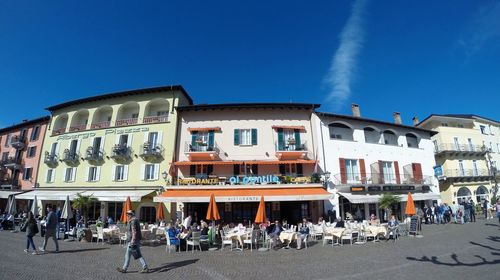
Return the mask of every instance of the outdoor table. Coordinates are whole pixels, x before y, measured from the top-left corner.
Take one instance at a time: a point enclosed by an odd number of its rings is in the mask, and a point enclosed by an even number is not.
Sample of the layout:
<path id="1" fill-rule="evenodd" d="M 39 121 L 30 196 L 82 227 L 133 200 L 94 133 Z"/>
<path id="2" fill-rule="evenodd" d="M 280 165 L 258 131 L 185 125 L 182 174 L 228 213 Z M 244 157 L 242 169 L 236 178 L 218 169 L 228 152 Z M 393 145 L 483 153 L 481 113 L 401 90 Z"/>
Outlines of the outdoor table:
<path id="1" fill-rule="evenodd" d="M 111 238 L 117 237 L 118 236 L 120 232 L 119 228 L 105 228 L 104 227 L 103 232 L 104 237 L 108 237 L 108 241 Z"/>
<path id="2" fill-rule="evenodd" d="M 370 231 L 374 236 L 379 236 L 377 235 L 381 234 L 385 236 L 387 233 L 387 228 L 384 226 L 367 226 L 366 229 Z"/>
<path id="3" fill-rule="evenodd" d="M 324 231 L 325 233 L 330 234 L 337 238 L 341 238 L 343 234 L 346 229 L 344 228 L 326 227 L 325 226 Z"/>
<path id="4" fill-rule="evenodd" d="M 226 234 L 226 237 L 232 238 L 237 240 L 241 247 L 243 247 L 243 239 L 242 237 L 246 235 L 246 231 L 241 231 L 237 229 L 234 229 L 230 231 Z"/>
<path id="5" fill-rule="evenodd" d="M 282 243 L 285 243 L 285 240 L 288 240 L 288 244 L 289 244 L 296 239 L 297 232 L 286 230 L 281 232 L 279 238 Z"/>

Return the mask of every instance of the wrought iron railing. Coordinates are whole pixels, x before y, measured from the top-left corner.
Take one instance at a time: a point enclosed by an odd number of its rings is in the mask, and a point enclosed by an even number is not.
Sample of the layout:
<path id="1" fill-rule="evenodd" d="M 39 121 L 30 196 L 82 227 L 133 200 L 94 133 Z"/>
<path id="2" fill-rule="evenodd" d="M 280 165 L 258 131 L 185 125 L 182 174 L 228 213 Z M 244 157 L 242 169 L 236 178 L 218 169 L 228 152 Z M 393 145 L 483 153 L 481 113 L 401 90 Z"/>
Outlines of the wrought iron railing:
<path id="1" fill-rule="evenodd" d="M 164 148 L 159 144 L 149 142 L 145 142 L 142 146 L 141 144 L 140 152 L 140 156 L 144 158 L 163 158 Z"/>
<path id="2" fill-rule="evenodd" d="M 79 125 L 71 126 L 69 129 L 70 132 L 82 131 L 86 130 L 87 124 L 81 124 Z"/>
<path id="3" fill-rule="evenodd" d="M 487 149 L 485 146 L 481 145 L 462 144 L 446 143 L 442 143 L 435 146 L 435 153 L 450 152 L 459 152 L 476 153 L 480 154 L 482 153 L 486 153 Z"/>
<path id="4" fill-rule="evenodd" d="M 126 159 L 131 158 L 131 153 L 132 155 L 131 148 L 125 144 L 116 144 L 112 149 L 112 151 L 111 158 L 116 159 Z"/>
<path id="5" fill-rule="evenodd" d="M 58 155 L 54 153 L 49 153 L 47 150 L 45 153 L 44 159 L 44 163 L 48 165 L 56 165 L 58 162 Z"/>
<path id="6" fill-rule="evenodd" d="M 89 146 L 86 151 L 85 158 L 86 160 L 91 161 L 102 161 L 104 157 L 104 151 L 101 149 L 91 146 Z"/>
<path id="7" fill-rule="evenodd" d="M 144 117 L 143 119 L 143 123 L 145 124 L 154 123 L 167 122 L 168 120 L 168 115 L 164 115 L 160 116 L 152 116 Z"/>
<path id="8" fill-rule="evenodd" d="M 444 170 L 443 175 L 447 177 L 481 177 L 494 176 L 486 169 L 448 169 Z"/>
<path id="9" fill-rule="evenodd" d="M 14 149 L 19 149 L 19 150 L 23 149 L 26 145 L 26 138 L 25 136 L 21 137 L 20 135 L 16 135 L 12 137 L 10 141 L 12 147 L 16 148 Z"/>
<path id="10" fill-rule="evenodd" d="M 109 121 L 107 121 L 105 122 L 92 123 L 91 125 L 91 129 L 95 129 L 106 128 L 110 127 L 111 122 Z"/>
<path id="11" fill-rule="evenodd" d="M 63 154 L 63 156 L 62 161 L 63 161 L 68 164 L 72 164 L 77 162 L 80 160 L 80 156 L 77 152 L 73 151 L 71 151 L 68 149 L 66 149 Z"/>
<path id="12" fill-rule="evenodd" d="M 118 126 L 122 126 L 133 125 L 138 123 L 138 118 L 130 118 L 128 119 L 122 119 L 116 120 L 115 125 Z"/>
<path id="13" fill-rule="evenodd" d="M 286 152 L 303 151 L 307 152 L 307 141 L 301 141 L 300 144 L 295 141 L 296 140 L 292 141 L 288 140 L 289 141 L 284 141 L 282 142 L 276 141 L 275 144 L 276 151 L 282 152 Z"/>
<path id="14" fill-rule="evenodd" d="M 397 176 L 393 173 L 351 173 L 345 172 L 347 173 L 338 173 L 333 176 L 332 181 L 335 185 L 340 185 L 359 184 L 363 185 L 378 184 L 433 184 L 433 176 L 428 176 L 424 175 L 422 176 L 410 174 L 400 174 Z"/>

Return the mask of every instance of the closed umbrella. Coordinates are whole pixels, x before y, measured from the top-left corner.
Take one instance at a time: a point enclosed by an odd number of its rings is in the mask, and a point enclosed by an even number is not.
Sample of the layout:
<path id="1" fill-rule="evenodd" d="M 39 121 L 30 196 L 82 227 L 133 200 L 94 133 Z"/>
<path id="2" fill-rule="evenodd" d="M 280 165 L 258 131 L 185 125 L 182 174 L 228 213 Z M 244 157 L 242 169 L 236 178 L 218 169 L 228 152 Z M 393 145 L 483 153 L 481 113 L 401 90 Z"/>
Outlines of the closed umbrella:
<path id="1" fill-rule="evenodd" d="M 158 205 L 156 213 L 156 220 L 159 221 L 161 220 L 165 220 L 165 215 L 164 210 L 163 203 L 159 202 Z"/>
<path id="2" fill-rule="evenodd" d="M 8 201 L 6 211 L 9 214 L 13 215 L 17 214 L 17 210 L 15 197 L 14 195 L 10 195 L 8 198 Z"/>
<path id="3" fill-rule="evenodd" d="M 256 213 L 255 223 L 258 224 L 263 223 L 267 220 L 266 215 L 264 198 L 262 195 L 260 201 L 258 208 L 257 215 Z"/>
<path id="4" fill-rule="evenodd" d="M 210 200 L 206 217 L 206 219 L 211 221 L 220 220 L 220 216 L 215 199 L 215 195 L 211 193 Z"/>
<path id="5" fill-rule="evenodd" d="M 127 213 L 127 211 L 132 210 L 132 205 L 129 195 L 124 203 L 120 220 L 122 222 L 127 223 L 129 219 Z"/>
<path id="6" fill-rule="evenodd" d="M 66 231 L 70 230 L 69 229 L 69 219 L 71 219 L 73 218 L 73 214 L 70 202 L 69 196 L 67 196 L 65 202 L 64 206 L 62 210 L 61 217 L 62 219 L 66 219 Z"/>
<path id="7" fill-rule="evenodd" d="M 39 211 L 40 209 L 38 203 L 37 197 L 35 194 L 33 201 L 31 209 L 31 211 L 35 217 L 40 214 Z"/>
<path id="8" fill-rule="evenodd" d="M 413 199 L 411 193 L 409 192 L 406 206 L 405 210 L 405 214 L 411 216 L 416 214 L 416 211 Z"/>

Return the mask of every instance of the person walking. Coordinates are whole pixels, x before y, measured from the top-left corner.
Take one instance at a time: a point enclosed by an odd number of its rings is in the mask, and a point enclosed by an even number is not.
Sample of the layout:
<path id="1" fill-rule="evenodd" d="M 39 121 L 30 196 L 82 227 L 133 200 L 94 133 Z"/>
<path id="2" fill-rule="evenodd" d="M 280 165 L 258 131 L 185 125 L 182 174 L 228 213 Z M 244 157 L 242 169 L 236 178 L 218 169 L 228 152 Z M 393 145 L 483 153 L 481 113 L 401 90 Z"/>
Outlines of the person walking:
<path id="1" fill-rule="evenodd" d="M 48 240 L 51 236 L 54 241 L 56 247 L 56 251 L 54 252 L 59 252 L 59 246 L 56 234 L 58 222 L 58 219 L 56 214 L 53 210 L 52 206 L 48 205 L 50 206 L 47 206 L 47 210 L 48 214 L 46 220 L 44 241 L 43 243 L 43 247 L 39 249 L 41 252 L 45 252 Z"/>
<path id="2" fill-rule="evenodd" d="M 499 225 L 500 223 L 500 200 L 497 199 L 496 208 L 496 215 L 499 221 Z"/>
<path id="3" fill-rule="evenodd" d="M 34 214 L 30 211 L 28 214 L 27 219 L 21 228 L 21 231 L 26 231 L 27 243 L 26 248 L 23 252 L 30 253 L 29 249 L 31 244 L 31 246 L 33 249 L 32 255 L 37 255 L 38 253 L 36 249 L 36 247 L 33 240 L 33 237 L 39 232 L 37 222 L 34 218 Z"/>
<path id="4" fill-rule="evenodd" d="M 470 199 L 469 204 L 469 221 L 472 222 L 476 222 L 475 211 L 475 205 L 472 199 Z"/>
<path id="5" fill-rule="evenodd" d="M 140 249 L 141 231 L 139 220 L 135 216 L 133 210 L 128 210 L 127 214 L 129 221 L 127 225 L 127 240 L 128 244 L 125 256 L 125 260 L 122 268 L 117 268 L 117 272 L 126 273 L 130 262 L 130 258 L 132 254 L 135 259 L 139 259 L 139 260 L 143 268 L 138 272 L 143 273 L 148 273 L 149 271 L 147 264 L 144 258 L 141 253 Z"/>

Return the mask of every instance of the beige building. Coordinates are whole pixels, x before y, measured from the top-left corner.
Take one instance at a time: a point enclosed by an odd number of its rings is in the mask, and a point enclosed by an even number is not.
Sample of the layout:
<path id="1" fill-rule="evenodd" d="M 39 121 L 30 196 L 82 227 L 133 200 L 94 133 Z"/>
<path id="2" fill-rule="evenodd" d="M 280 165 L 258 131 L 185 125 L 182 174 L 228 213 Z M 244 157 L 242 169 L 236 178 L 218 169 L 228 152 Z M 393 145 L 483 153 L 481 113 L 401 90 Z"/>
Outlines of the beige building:
<path id="1" fill-rule="evenodd" d="M 438 132 L 433 138 L 435 148 L 436 166 L 435 170 L 438 177 L 442 200 L 447 203 L 459 202 L 465 199 L 473 199 L 475 203 L 479 203 L 486 198 L 490 200 L 496 184 L 496 170 L 497 162 L 500 162 L 500 122 L 474 115 L 458 115 L 454 114 L 440 115 L 432 114 L 416 126 Z"/>

